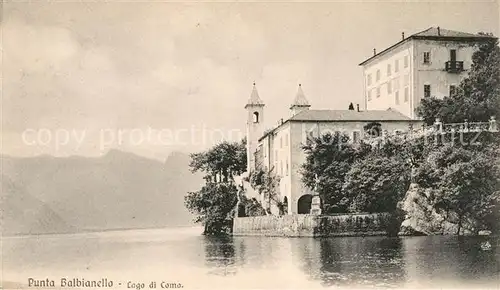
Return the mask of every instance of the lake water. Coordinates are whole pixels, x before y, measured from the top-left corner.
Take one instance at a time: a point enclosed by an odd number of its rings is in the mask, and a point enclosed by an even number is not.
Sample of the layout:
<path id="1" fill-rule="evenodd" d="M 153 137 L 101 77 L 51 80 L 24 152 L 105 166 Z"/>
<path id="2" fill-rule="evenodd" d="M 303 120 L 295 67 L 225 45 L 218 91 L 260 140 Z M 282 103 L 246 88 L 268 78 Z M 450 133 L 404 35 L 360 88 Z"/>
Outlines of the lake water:
<path id="1" fill-rule="evenodd" d="M 347 286 L 359 288 L 464 288 L 479 288 L 500 289 L 500 237 L 458 237 L 448 236 L 391 238 L 381 237 L 349 238 L 280 238 L 258 237 L 215 238 L 200 236 L 200 228 L 185 228 L 102 232 L 80 234 L 9 237 L 2 240 L 3 281 L 5 288 L 27 288 L 28 278 L 54 280 L 57 288 L 61 278 L 76 278 L 88 280 L 106 278 L 114 283 L 112 289 L 124 289 L 144 283 L 146 289 L 153 280 L 158 290 L 162 281 L 164 286 L 205 289 L 298 289 L 321 288 L 332 286 Z M 479 244 L 486 239 L 493 245 L 491 251 L 482 251 Z"/>

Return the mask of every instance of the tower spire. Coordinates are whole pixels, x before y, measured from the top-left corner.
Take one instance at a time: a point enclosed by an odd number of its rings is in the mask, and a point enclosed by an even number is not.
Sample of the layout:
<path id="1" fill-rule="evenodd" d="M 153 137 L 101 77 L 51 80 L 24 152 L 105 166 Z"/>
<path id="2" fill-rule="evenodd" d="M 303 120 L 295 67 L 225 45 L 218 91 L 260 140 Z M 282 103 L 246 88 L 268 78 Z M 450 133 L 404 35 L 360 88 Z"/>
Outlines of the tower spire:
<path id="1" fill-rule="evenodd" d="M 245 107 L 246 108 L 249 106 L 263 106 L 264 104 L 262 100 L 260 99 L 256 86 L 255 82 L 253 82 L 253 86 L 251 94 Z"/>
<path id="2" fill-rule="evenodd" d="M 297 106 L 305 106 L 310 107 L 310 105 L 304 94 L 301 84 L 299 84 L 298 89 L 296 96 L 292 105 L 292 107 Z"/>
<path id="3" fill-rule="evenodd" d="M 299 84 L 296 96 L 290 108 L 292 112 L 292 116 L 297 114 L 305 110 L 308 110 L 311 105 L 309 103 L 302 89 L 302 88 L 301 84 Z"/>

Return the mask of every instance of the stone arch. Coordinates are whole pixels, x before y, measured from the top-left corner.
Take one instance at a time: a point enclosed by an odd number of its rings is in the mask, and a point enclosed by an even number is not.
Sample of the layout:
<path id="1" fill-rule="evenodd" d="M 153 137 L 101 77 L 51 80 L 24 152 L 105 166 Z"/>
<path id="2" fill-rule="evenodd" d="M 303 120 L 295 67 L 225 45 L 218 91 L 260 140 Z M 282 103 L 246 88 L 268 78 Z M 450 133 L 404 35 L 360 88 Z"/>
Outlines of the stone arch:
<path id="1" fill-rule="evenodd" d="M 312 197 L 312 195 L 308 194 L 304 194 L 306 195 L 301 196 L 298 201 L 297 204 L 297 213 L 300 214 L 309 214 L 311 209 Z"/>

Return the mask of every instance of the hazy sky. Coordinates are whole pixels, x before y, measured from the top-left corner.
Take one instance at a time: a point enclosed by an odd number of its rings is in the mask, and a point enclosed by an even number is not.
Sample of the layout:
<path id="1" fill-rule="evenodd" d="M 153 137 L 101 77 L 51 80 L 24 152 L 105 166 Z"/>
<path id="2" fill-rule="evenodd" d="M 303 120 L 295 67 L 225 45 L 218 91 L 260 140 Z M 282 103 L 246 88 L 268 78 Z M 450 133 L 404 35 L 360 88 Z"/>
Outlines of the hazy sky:
<path id="1" fill-rule="evenodd" d="M 265 121 L 269 127 L 289 115 L 288 109 L 300 83 L 313 108 L 346 109 L 350 101 L 362 103 L 362 73 L 358 63 L 372 55 L 373 47 L 380 51 L 401 39 L 401 32 L 410 35 L 432 26 L 468 32 L 487 31 L 499 35 L 499 7 L 497 1 L 395 2 L 366 2 L 296 3 L 283 2 L 237 3 L 170 3 L 163 1 L 110 1 L 106 3 L 98 1 L 8 1 L 3 6 L 3 48 L 2 153 L 26 156 L 45 154 L 64 156 L 75 154 L 98 156 L 113 147 L 154 158 L 164 158 L 172 150 L 192 151 L 204 148 L 222 137 L 235 139 L 243 135 L 247 115 L 244 108 L 255 80 L 260 95 L 266 104 Z"/>

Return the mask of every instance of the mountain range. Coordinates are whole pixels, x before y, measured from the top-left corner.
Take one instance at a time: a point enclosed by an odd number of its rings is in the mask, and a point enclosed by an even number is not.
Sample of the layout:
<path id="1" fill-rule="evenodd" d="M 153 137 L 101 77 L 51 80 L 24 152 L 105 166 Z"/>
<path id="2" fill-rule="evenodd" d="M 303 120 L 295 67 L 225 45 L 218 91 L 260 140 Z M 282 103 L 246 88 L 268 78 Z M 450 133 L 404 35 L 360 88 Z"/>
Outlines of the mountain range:
<path id="1" fill-rule="evenodd" d="M 192 174 L 188 169 L 189 157 L 186 153 L 174 152 L 163 162 L 116 150 L 111 150 L 105 156 L 93 158 L 77 156 L 60 158 L 46 155 L 26 158 L 2 156 L 1 189 L 2 231 L 3 235 L 61 233 L 123 229 L 151 228 L 192 225 L 193 216 L 184 208 L 184 197 L 187 192 L 196 190 L 201 187 L 203 180 L 199 174 Z"/>

